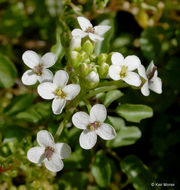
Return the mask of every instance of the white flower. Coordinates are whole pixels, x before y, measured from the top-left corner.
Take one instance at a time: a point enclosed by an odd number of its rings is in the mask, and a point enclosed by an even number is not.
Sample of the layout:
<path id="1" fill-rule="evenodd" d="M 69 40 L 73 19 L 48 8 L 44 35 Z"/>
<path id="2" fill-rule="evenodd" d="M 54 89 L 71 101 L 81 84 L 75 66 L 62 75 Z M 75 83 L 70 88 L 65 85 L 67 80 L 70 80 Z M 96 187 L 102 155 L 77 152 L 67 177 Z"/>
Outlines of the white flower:
<path id="1" fill-rule="evenodd" d="M 46 81 L 51 81 L 53 77 L 53 75 L 52 73 L 48 68 L 54 65 L 57 59 L 56 55 L 53 55 L 55 54 L 49 52 L 44 55 L 45 56 L 40 57 L 36 52 L 30 50 L 23 52 L 22 58 L 24 62 L 30 69 L 25 72 L 22 77 L 22 82 L 26 85 L 32 85 L 39 81 L 40 83 Z"/>
<path id="2" fill-rule="evenodd" d="M 108 31 L 111 27 L 107 25 L 100 25 L 93 27 L 93 26 L 89 20 L 83 17 L 79 17 L 77 18 L 79 23 L 79 24 L 81 28 L 82 29 L 74 29 L 72 32 L 72 36 L 78 36 L 82 38 L 86 37 L 84 36 L 89 36 L 89 38 L 93 41 L 102 41 L 104 38 L 101 36 Z"/>
<path id="3" fill-rule="evenodd" d="M 159 94 L 163 93 L 162 92 L 162 83 L 161 79 L 156 75 L 158 75 L 157 68 L 154 64 L 152 60 L 148 67 L 146 71 L 145 70 L 144 66 L 142 65 L 141 64 L 138 68 L 138 72 L 140 76 L 146 80 L 142 87 L 141 86 L 141 91 L 144 96 L 149 96 L 150 92 L 149 89 L 150 89 L 155 92 Z"/>
<path id="4" fill-rule="evenodd" d="M 104 123 L 105 119 L 106 119 L 107 113 L 105 106 L 101 104 L 97 104 L 93 106 L 90 111 L 90 117 L 87 113 L 83 112 L 78 112 L 73 115 L 72 120 L 73 123 L 77 128 L 82 129 L 83 129 L 83 131 L 80 136 L 79 143 L 80 141 L 80 146 L 84 149 L 91 149 L 96 144 L 97 140 L 97 135 L 98 135 L 105 140 L 111 140 L 116 137 L 116 133 L 114 129 L 110 124 Z"/>
<path id="5" fill-rule="evenodd" d="M 48 100 L 53 99 L 52 105 L 52 109 L 54 114 L 60 114 L 62 111 L 65 105 L 67 100 L 71 100 L 73 99 L 79 94 L 80 90 L 80 86 L 76 84 L 72 84 L 66 85 L 68 81 L 69 77 L 67 72 L 62 70 L 60 70 L 56 72 L 52 82 L 45 82 L 40 84 L 37 89 L 39 94 L 43 99 L 47 99 Z"/>
<path id="6" fill-rule="evenodd" d="M 53 172 L 57 172 L 61 170 L 62 170 L 63 166 L 64 166 L 62 160 L 69 157 L 71 153 L 71 149 L 69 145 L 65 143 L 54 143 L 54 139 L 52 135 L 48 131 L 44 130 L 42 130 L 37 133 L 37 141 L 40 146 L 32 147 L 34 148 L 29 149 L 27 153 L 27 157 L 31 162 L 39 164 L 43 162 L 44 163 L 46 168 L 51 171 Z"/>
<path id="7" fill-rule="evenodd" d="M 94 83 L 98 83 L 99 81 L 99 76 L 97 72 L 93 71 L 89 73 L 86 77 L 87 80 Z"/>
<path id="8" fill-rule="evenodd" d="M 109 76 L 114 80 L 122 80 L 131 85 L 136 86 L 140 86 L 141 82 L 139 75 L 137 73 L 133 72 L 132 71 L 136 70 L 140 65 L 141 64 L 140 60 L 137 56 L 133 55 L 128 56 L 125 58 L 124 59 L 123 55 L 117 52 L 115 54 L 114 52 L 111 58 L 112 64 L 109 68 Z"/>

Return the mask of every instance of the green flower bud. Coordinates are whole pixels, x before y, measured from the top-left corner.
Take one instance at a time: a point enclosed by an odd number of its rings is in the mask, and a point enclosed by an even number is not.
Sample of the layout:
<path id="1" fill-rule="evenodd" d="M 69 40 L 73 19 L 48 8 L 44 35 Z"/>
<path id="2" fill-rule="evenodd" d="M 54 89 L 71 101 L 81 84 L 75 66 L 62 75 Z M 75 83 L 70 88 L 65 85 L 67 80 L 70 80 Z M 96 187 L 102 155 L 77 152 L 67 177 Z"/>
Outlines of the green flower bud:
<path id="1" fill-rule="evenodd" d="M 86 77 L 85 79 L 89 82 L 88 83 L 87 88 L 93 88 L 97 86 L 99 82 L 99 76 L 97 72 L 93 71 L 91 71 Z"/>
<path id="2" fill-rule="evenodd" d="M 90 55 L 90 59 L 92 62 L 96 62 L 97 60 L 97 55 L 96 54 L 92 54 Z"/>
<path id="3" fill-rule="evenodd" d="M 73 50 L 80 51 L 81 47 L 81 38 L 77 36 L 73 36 L 75 37 L 72 37 L 70 46 L 71 50 Z"/>
<path id="4" fill-rule="evenodd" d="M 84 51 L 82 51 L 80 52 L 81 62 L 85 62 L 83 61 L 88 58 L 88 56 L 86 52 Z"/>
<path id="5" fill-rule="evenodd" d="M 79 66 L 81 62 L 81 57 L 79 52 L 75 51 L 71 51 L 71 65 L 69 65 L 73 67 L 74 68 L 80 67 Z"/>
<path id="6" fill-rule="evenodd" d="M 112 52 L 108 55 L 106 63 L 109 65 L 111 65 L 112 64 L 111 59 L 111 57 L 114 52 Z"/>
<path id="7" fill-rule="evenodd" d="M 89 55 L 91 55 L 92 54 L 94 50 L 94 45 L 90 42 L 92 41 L 89 40 L 85 41 L 85 42 L 82 47 L 82 51 L 83 50 Z"/>
<path id="8" fill-rule="evenodd" d="M 81 76 L 85 77 L 89 72 L 89 65 L 86 63 L 82 63 L 80 68 L 80 72 Z"/>
<path id="9" fill-rule="evenodd" d="M 108 55 L 104 53 L 100 54 L 98 57 L 98 61 L 97 61 L 99 65 L 100 65 L 106 62 L 106 61 L 108 57 Z"/>
<path id="10" fill-rule="evenodd" d="M 104 63 L 100 65 L 99 70 L 99 74 L 100 78 L 105 78 L 107 76 L 109 68 L 109 65 L 106 63 Z"/>

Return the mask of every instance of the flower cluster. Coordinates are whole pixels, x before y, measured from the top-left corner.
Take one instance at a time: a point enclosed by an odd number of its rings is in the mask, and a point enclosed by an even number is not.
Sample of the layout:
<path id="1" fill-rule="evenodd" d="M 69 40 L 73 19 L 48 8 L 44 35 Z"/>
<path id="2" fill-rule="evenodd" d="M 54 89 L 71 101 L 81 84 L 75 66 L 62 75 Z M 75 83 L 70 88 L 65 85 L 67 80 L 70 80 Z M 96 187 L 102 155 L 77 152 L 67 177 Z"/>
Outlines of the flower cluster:
<path id="1" fill-rule="evenodd" d="M 108 81 L 112 79 L 117 83 L 120 81 L 141 90 L 142 94 L 146 96 L 150 94 L 149 88 L 150 89 L 157 93 L 162 93 L 162 84 L 161 80 L 158 76 L 157 68 L 152 61 L 146 71 L 138 57 L 134 55 L 130 55 L 124 58 L 122 54 L 118 52 L 114 52 L 109 54 L 103 53 L 97 56 L 94 52 L 94 43 L 103 40 L 103 34 L 110 30 L 110 26 L 100 25 L 93 27 L 89 20 L 83 17 L 78 17 L 77 19 L 81 29 L 74 29 L 72 32 L 72 36 L 68 61 L 66 68 L 67 71 L 71 72 L 70 78 L 68 72 L 63 70 L 59 70 L 54 74 L 48 69 L 56 63 L 57 57 L 52 53 L 47 53 L 41 57 L 33 51 L 29 50 L 24 53 L 22 57 L 23 61 L 30 69 L 25 72 L 22 77 L 22 82 L 26 85 L 32 85 L 39 81 L 40 83 L 37 88 L 37 92 L 43 99 L 52 100 L 52 112 L 57 115 L 61 114 L 67 102 L 73 100 L 82 91 L 88 92 L 88 89 L 96 87 L 102 79 Z M 72 117 L 72 122 L 75 127 L 83 130 L 79 139 L 80 146 L 84 149 L 90 149 L 94 147 L 97 141 L 97 136 L 99 136 L 105 140 L 113 140 L 116 136 L 116 131 L 111 125 L 105 122 L 107 115 L 107 110 L 103 104 L 95 104 L 90 110 L 89 116 L 86 112 L 80 111 L 75 113 Z M 34 163 L 44 163 L 47 169 L 53 172 L 59 172 L 63 167 L 62 159 L 70 157 L 71 151 L 70 146 L 64 143 L 54 143 L 54 138 L 48 131 L 42 130 L 37 133 L 37 141 L 40 147 L 33 147 L 28 151 L 27 156 L 30 161 Z M 71 76 L 75 76 L 76 80 L 72 80 Z M 73 107 L 71 115 L 72 115 L 75 109 Z M 80 97 L 78 101 L 85 97 Z M 81 39 L 86 37 L 85 41 Z M 76 81 L 77 84 L 72 84 Z"/>

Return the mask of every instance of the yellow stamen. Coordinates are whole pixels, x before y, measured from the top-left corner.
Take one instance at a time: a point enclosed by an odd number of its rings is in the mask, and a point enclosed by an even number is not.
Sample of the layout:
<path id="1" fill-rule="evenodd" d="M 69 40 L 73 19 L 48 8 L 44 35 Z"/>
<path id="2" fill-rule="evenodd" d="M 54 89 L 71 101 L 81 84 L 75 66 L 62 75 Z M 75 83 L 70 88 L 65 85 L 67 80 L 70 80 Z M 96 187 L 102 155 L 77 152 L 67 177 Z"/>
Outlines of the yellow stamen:
<path id="1" fill-rule="evenodd" d="M 58 96 L 63 99 L 66 98 L 66 94 L 63 92 L 61 88 L 57 88 L 54 93 L 57 97 Z"/>
<path id="2" fill-rule="evenodd" d="M 120 74 L 121 79 L 122 78 L 126 77 L 127 73 L 127 71 L 128 67 L 126 66 L 122 66 Z"/>

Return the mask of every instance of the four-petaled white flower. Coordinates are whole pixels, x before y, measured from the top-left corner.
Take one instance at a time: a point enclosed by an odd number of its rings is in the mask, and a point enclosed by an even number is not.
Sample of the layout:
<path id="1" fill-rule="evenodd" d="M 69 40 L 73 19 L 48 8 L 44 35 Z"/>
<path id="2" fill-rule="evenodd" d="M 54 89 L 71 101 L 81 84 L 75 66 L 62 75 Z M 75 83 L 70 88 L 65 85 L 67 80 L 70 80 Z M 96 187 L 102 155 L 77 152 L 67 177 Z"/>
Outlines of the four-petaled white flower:
<path id="1" fill-rule="evenodd" d="M 136 86 L 140 86 L 141 82 L 139 75 L 137 73 L 133 72 L 132 71 L 136 70 L 141 64 L 141 62 L 139 58 L 137 56 L 133 55 L 128 56 L 125 58 L 124 59 L 123 55 L 117 52 L 113 53 L 113 54 L 111 58 L 112 64 L 109 68 L 109 76 L 114 80 L 122 80 L 131 85 Z"/>
<path id="2" fill-rule="evenodd" d="M 106 119 L 107 113 L 105 106 L 101 104 L 97 104 L 93 106 L 90 111 L 90 116 L 86 113 L 81 111 L 74 114 L 72 118 L 72 121 L 75 126 L 80 129 L 83 129 L 83 131 L 80 136 L 79 143 L 80 141 L 80 146 L 84 149 L 91 149 L 96 144 L 97 140 L 97 135 L 98 135 L 105 140 L 113 140 L 111 139 L 115 138 L 116 134 L 115 130 L 110 124 L 104 123 L 105 119 Z"/>
<path id="3" fill-rule="evenodd" d="M 80 90 L 80 86 L 76 84 L 72 84 L 66 85 L 68 81 L 69 77 L 67 72 L 62 70 L 60 70 L 56 72 L 52 82 L 45 82 L 40 84 L 37 89 L 40 96 L 43 98 L 48 100 L 53 99 L 52 105 L 52 109 L 54 114 L 60 114 L 62 111 L 65 105 L 67 100 L 71 100 L 73 99 L 79 94 Z"/>
<path id="4" fill-rule="evenodd" d="M 161 79 L 156 75 L 158 75 L 157 68 L 154 64 L 152 60 L 148 67 L 146 71 L 145 70 L 145 69 L 143 65 L 140 65 L 138 68 L 138 72 L 140 76 L 145 79 L 145 82 L 141 88 L 141 91 L 144 96 L 149 96 L 150 92 L 150 90 L 148 89 L 150 89 L 155 92 L 159 94 L 163 93 L 162 92 L 162 83 Z"/>
<path id="5" fill-rule="evenodd" d="M 38 80 L 40 83 L 46 81 L 51 81 L 53 77 L 53 74 L 48 68 L 54 65 L 57 59 L 56 55 L 50 52 L 47 53 L 41 57 L 35 52 L 30 50 L 23 52 L 22 58 L 25 64 L 31 69 L 26 71 L 23 75 L 22 78 L 22 82 L 26 85 L 34 85 Z"/>
<path id="6" fill-rule="evenodd" d="M 69 157 L 71 153 L 71 149 L 69 145 L 65 143 L 57 143 L 55 144 L 53 136 L 49 132 L 45 130 L 42 130 L 37 133 L 37 141 L 40 146 L 32 147 L 34 148 L 29 149 L 27 153 L 27 157 L 31 162 L 39 164 L 43 162 L 44 163 L 46 168 L 51 171 L 53 172 L 57 172 L 63 169 L 63 165 L 64 167 L 62 159 L 68 158 Z"/>
<path id="7" fill-rule="evenodd" d="M 82 29 L 74 29 L 72 32 L 72 36 L 80 36 L 78 37 L 84 38 L 85 36 L 89 36 L 89 38 L 93 41 L 102 41 L 104 38 L 101 36 L 108 31 L 111 27 L 107 25 L 100 25 L 93 27 L 93 26 L 89 20 L 83 17 L 78 17 L 77 19 L 79 24 L 81 28 Z"/>

